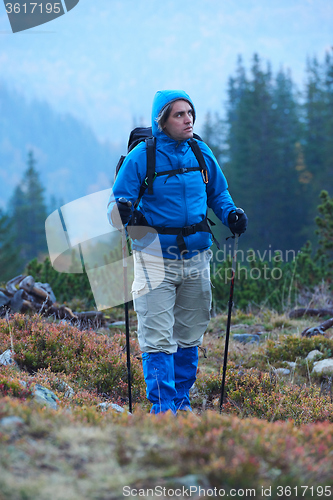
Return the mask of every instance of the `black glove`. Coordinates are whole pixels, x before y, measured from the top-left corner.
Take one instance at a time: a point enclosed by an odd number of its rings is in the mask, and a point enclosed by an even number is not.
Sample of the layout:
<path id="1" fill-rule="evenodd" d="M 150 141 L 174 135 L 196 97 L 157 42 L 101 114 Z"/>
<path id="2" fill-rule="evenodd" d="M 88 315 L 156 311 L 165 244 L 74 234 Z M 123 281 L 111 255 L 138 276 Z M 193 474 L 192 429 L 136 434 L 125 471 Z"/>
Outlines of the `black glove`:
<path id="1" fill-rule="evenodd" d="M 237 235 L 243 234 L 246 230 L 248 223 L 248 219 L 245 213 L 241 208 L 237 208 L 237 209 L 230 212 L 228 216 L 228 221 L 229 227 L 233 234 L 239 234 Z"/>
<path id="2" fill-rule="evenodd" d="M 158 237 L 158 233 L 154 229 L 150 227 L 144 215 L 138 210 L 134 209 L 132 217 L 127 227 L 127 231 L 132 240 L 140 240 L 140 247 L 144 248 L 152 244 L 154 240 Z"/>
<path id="3" fill-rule="evenodd" d="M 142 239 L 150 230 L 148 223 L 145 217 L 140 211 L 135 209 L 132 216 L 131 220 L 127 227 L 128 234 L 129 234 L 132 239 Z"/>
<path id="4" fill-rule="evenodd" d="M 112 210 L 111 214 L 111 218 L 114 226 L 120 229 L 130 221 L 132 214 L 132 208 L 131 210 L 132 203 L 125 198 L 122 197 L 117 200 Z"/>

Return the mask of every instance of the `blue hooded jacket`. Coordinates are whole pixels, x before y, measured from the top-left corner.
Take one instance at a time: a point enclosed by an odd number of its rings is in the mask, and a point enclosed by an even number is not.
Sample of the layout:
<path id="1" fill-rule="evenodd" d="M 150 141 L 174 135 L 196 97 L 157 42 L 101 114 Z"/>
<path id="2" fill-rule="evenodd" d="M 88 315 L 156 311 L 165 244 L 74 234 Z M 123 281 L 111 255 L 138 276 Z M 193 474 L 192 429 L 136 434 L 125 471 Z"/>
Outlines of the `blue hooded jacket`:
<path id="1" fill-rule="evenodd" d="M 197 141 L 205 159 L 208 175 L 208 184 L 204 183 L 203 175 L 199 170 L 173 175 L 169 177 L 165 176 L 156 177 L 153 184 L 153 194 L 148 194 L 146 189 L 138 208 L 144 215 L 150 225 L 161 227 L 183 227 L 198 223 L 206 217 L 207 207 L 211 208 L 219 219 L 228 227 L 228 212 L 237 209 L 228 191 L 228 185 L 213 153 L 203 141 Z M 183 90 L 166 90 L 157 92 L 154 98 L 152 109 L 152 130 L 156 140 L 156 172 L 193 167 L 198 167 L 198 162 L 187 140 L 177 141 L 171 138 L 158 128 L 157 118 L 161 110 L 169 103 L 180 99 L 188 101 L 193 108 L 195 118 L 195 108 L 189 96 Z M 140 188 L 146 177 L 147 166 L 146 155 L 146 145 L 143 141 L 127 155 L 115 181 L 108 207 L 108 218 L 112 225 L 111 212 L 115 201 L 122 196 L 134 204 L 138 197 Z M 213 242 L 210 233 L 201 231 L 184 237 L 188 253 L 182 256 L 177 245 L 175 235 L 165 234 L 158 234 L 164 258 L 175 259 L 192 257 L 198 252 L 209 248 Z M 133 249 L 141 250 L 140 241 L 133 240 Z"/>

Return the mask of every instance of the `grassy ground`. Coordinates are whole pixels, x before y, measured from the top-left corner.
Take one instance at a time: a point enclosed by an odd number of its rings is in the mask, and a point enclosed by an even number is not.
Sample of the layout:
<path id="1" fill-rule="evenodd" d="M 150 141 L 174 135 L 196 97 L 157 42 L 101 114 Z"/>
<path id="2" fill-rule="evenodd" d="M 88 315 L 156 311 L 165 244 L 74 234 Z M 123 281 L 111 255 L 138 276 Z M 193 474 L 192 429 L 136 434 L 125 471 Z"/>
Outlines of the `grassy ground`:
<path id="1" fill-rule="evenodd" d="M 0 351 L 14 347 L 19 368 L 2 367 L 0 374 L 0 500 L 37 500 L 118 499 L 126 497 L 175 498 L 205 498 L 227 495 L 237 498 L 315 498 L 332 496 L 333 434 L 333 410 L 330 377 L 313 377 L 312 364 L 305 361 L 306 354 L 317 347 L 325 357 L 332 357 L 333 341 L 329 336 L 303 340 L 299 334 L 307 327 L 317 325 L 317 319 L 290 320 L 287 316 L 265 310 L 255 314 L 245 314 L 236 310 L 232 322 L 231 335 L 238 333 L 260 334 L 260 343 L 243 345 L 231 338 L 226 388 L 226 399 L 221 416 L 219 412 L 219 396 L 225 335 L 226 315 L 219 315 L 211 320 L 200 354 L 198 379 L 192 394 L 194 414 L 153 416 L 149 414 L 149 405 L 144 396 L 144 385 L 135 335 L 135 316 L 131 315 L 131 345 L 134 379 L 134 414 L 117 414 L 114 410 L 102 411 L 98 403 L 114 401 L 127 409 L 126 368 L 123 328 L 118 326 L 84 333 L 65 325 L 53 325 L 36 318 L 16 317 L 9 322 L 0 319 Z M 59 410 L 51 410 L 35 403 L 30 390 L 36 381 L 54 391 L 59 399 Z M 286 376 L 277 375 L 275 370 L 296 361 L 296 367 Z M 66 393 L 62 381 L 75 390 L 75 397 Z M 19 417 L 16 421 L 2 420 L 12 416 Z M 26 381 L 26 389 L 19 384 Z"/>

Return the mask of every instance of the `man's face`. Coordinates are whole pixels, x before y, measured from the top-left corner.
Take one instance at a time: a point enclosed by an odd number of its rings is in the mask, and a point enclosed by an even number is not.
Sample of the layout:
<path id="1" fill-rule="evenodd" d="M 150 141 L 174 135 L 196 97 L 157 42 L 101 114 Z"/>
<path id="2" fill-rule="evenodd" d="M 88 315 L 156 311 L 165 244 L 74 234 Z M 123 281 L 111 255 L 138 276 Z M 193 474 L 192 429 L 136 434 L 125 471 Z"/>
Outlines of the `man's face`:
<path id="1" fill-rule="evenodd" d="M 193 137 L 193 109 L 187 101 L 183 100 L 178 100 L 173 103 L 172 107 L 171 112 L 163 128 L 164 132 L 172 138 L 178 141 L 183 141 Z"/>

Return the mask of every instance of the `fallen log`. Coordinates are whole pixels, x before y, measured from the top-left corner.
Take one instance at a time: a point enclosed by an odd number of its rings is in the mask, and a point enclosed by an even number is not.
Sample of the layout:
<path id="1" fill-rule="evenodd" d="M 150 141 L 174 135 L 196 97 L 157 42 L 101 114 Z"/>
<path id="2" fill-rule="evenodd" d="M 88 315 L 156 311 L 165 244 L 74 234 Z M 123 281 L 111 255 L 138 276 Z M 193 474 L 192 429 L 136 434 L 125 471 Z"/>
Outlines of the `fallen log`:
<path id="1" fill-rule="evenodd" d="M 10 301 L 10 297 L 6 294 L 1 291 L 0 292 L 0 305 L 7 305 Z"/>
<path id="2" fill-rule="evenodd" d="M 48 284 L 36 283 L 32 276 L 20 275 L 7 282 L 5 289 L 2 289 L 0 301 L 0 307 L 6 307 L 14 312 L 26 312 L 30 310 L 34 312 L 38 311 L 39 313 L 46 312 L 53 304 L 55 298 L 51 288 Z M 6 301 L 6 296 L 8 297 L 8 301 Z"/>
<path id="3" fill-rule="evenodd" d="M 79 321 L 85 324 L 90 324 L 94 326 L 102 326 L 106 324 L 105 318 L 103 312 L 97 311 L 88 311 L 86 312 L 75 312 L 75 314 L 78 318 Z"/>
<path id="4" fill-rule="evenodd" d="M 29 275 L 30 276 L 26 276 L 19 284 L 19 288 L 22 289 L 23 289 L 29 293 L 30 292 L 31 292 L 35 285 L 35 281 L 33 277 Z"/>
<path id="5" fill-rule="evenodd" d="M 52 289 L 50 285 L 47 283 L 36 282 L 35 285 L 36 288 L 41 289 L 48 293 L 49 296 L 53 304 L 54 303 L 56 302 L 56 298 Z"/>
<path id="6" fill-rule="evenodd" d="M 34 287 L 33 287 L 31 291 L 30 290 L 29 295 L 33 297 L 34 301 L 38 302 L 42 305 L 47 308 L 51 306 L 53 303 L 48 293 L 44 290 L 40 288 Z"/>
<path id="7" fill-rule="evenodd" d="M 72 325 L 80 327 L 95 327 L 95 328 L 103 326 L 106 324 L 104 313 L 99 311 L 73 312 L 70 308 L 63 306 L 58 307 L 55 303 L 48 309 L 47 313 L 49 316 L 53 316 L 57 319 L 64 320 L 69 320 Z"/>
<path id="8" fill-rule="evenodd" d="M 47 291 L 41 287 L 37 286 L 32 276 L 28 276 L 22 280 L 19 285 L 19 288 L 24 290 L 29 294 L 33 295 L 39 301 L 43 303 L 46 302 L 49 306 L 53 303 Z"/>
<path id="9" fill-rule="evenodd" d="M 332 327 L 333 327 L 333 317 L 323 322 L 323 323 L 317 326 L 305 329 L 302 333 L 301 336 L 306 337 L 311 337 L 317 335 L 325 335 L 325 331 Z"/>
<path id="10" fill-rule="evenodd" d="M 65 306 L 58 306 L 54 304 L 48 309 L 48 314 L 49 316 L 53 316 L 57 319 L 74 320 L 78 321 L 78 318 L 74 312 L 69 308 Z"/>
<path id="11" fill-rule="evenodd" d="M 22 313 L 29 312 L 41 314 L 44 316 L 54 316 L 56 319 L 69 321 L 73 325 L 86 328 L 105 326 L 106 321 L 103 312 L 98 311 L 74 312 L 69 308 L 63 305 L 58 305 L 54 294 L 51 287 L 48 283 L 37 283 L 32 276 L 19 275 L 7 282 L 6 287 L 0 290 L 0 317 L 9 311 Z"/>
<path id="12" fill-rule="evenodd" d="M 316 309 L 304 308 L 300 308 L 294 310 L 289 313 L 289 317 L 292 318 L 299 318 L 306 315 L 307 316 L 316 316 L 320 317 L 327 316 L 333 316 L 333 309 Z"/>
<path id="13" fill-rule="evenodd" d="M 11 299 L 10 302 L 10 308 L 13 312 L 17 312 L 22 313 L 30 310 L 35 311 L 37 310 L 35 304 L 29 300 L 25 291 L 23 290 L 18 290 Z"/>
<path id="14" fill-rule="evenodd" d="M 17 285 L 24 279 L 24 275 L 20 275 L 7 282 L 6 287 L 7 292 L 12 296 L 16 293 L 17 289 L 16 290 L 16 285 Z"/>

